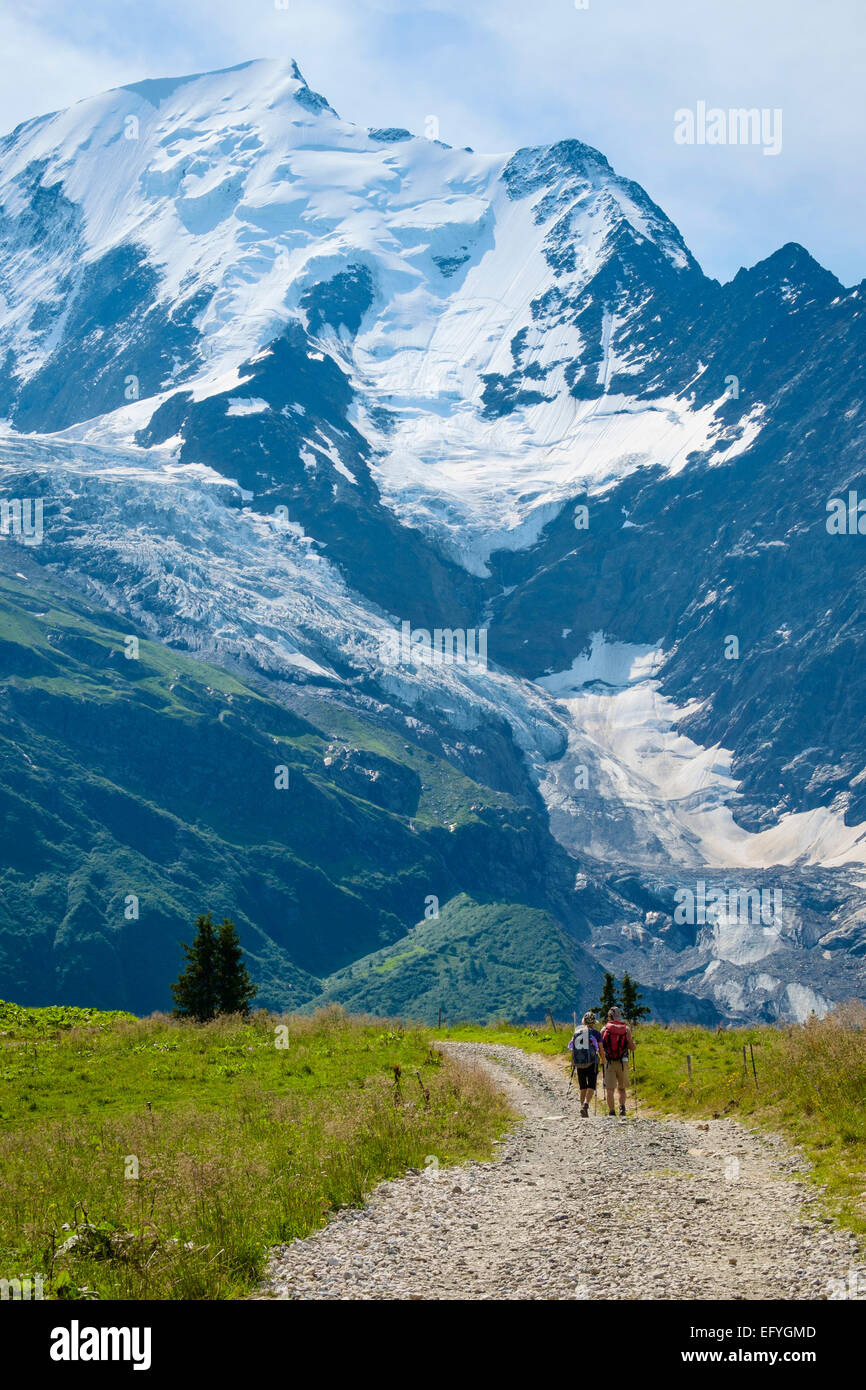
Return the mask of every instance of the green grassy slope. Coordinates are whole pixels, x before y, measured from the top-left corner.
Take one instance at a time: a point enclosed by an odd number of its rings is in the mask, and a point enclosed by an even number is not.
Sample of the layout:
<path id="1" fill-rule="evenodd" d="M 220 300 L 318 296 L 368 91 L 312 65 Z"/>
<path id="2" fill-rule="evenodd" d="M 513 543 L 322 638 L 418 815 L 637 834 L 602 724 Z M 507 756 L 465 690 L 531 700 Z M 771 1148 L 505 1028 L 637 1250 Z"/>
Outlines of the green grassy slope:
<path id="1" fill-rule="evenodd" d="M 516 1019 L 543 1016 L 547 1009 L 570 1010 L 580 981 L 599 973 L 597 967 L 562 931 L 549 913 L 520 904 L 476 901 L 461 894 L 442 906 L 437 917 L 421 921 L 399 940 L 324 980 L 321 1002 L 338 1001 L 349 1009 L 379 1013 L 388 1010 L 401 1016 L 433 1022 L 441 1006 L 447 1019 L 508 1017 Z"/>
<path id="2" fill-rule="evenodd" d="M 431 1154 L 442 1164 L 485 1156 L 512 1116 L 501 1094 L 474 1069 L 465 1071 L 432 1049 L 425 1034 L 386 1022 L 347 1018 L 339 1009 L 304 1018 L 256 1014 L 248 1022 L 229 1017 L 201 1027 L 157 1017 L 142 1021 L 59 1010 L 27 1011 L 0 1003 L 0 1278 L 44 1277 L 47 1298 L 212 1299 L 244 1295 L 261 1277 L 268 1247 L 311 1232 L 342 1206 L 359 1205 L 375 1182 L 423 1166 Z"/>

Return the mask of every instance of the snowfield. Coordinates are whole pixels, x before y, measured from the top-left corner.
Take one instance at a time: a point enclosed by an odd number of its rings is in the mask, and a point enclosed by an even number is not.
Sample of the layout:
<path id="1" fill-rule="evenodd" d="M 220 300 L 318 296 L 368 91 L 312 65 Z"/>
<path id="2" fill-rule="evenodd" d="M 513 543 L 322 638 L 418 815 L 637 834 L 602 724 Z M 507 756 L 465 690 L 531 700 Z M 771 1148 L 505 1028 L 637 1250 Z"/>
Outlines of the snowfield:
<path id="1" fill-rule="evenodd" d="M 540 786 L 552 813 L 552 823 L 569 849 L 584 843 L 585 805 L 617 805 L 616 820 L 601 816 L 591 819 L 592 851 L 602 859 L 613 859 L 632 846 L 647 865 L 657 860 L 660 846 L 670 864 L 741 868 L 767 868 L 775 866 L 866 864 L 866 826 L 845 826 L 842 814 L 826 808 L 782 816 L 776 825 L 755 834 L 743 829 L 733 820 L 739 785 L 730 775 L 731 752 L 721 747 L 700 747 L 677 728 L 698 706 L 679 707 L 662 693 L 652 674 L 663 658 L 662 650 L 606 640 L 603 633 L 594 633 L 589 655 L 576 659 L 568 671 L 540 677 L 536 683 L 552 693 L 569 717 L 567 756 L 547 768 Z M 586 768 L 586 788 L 575 788 L 576 768 Z"/>

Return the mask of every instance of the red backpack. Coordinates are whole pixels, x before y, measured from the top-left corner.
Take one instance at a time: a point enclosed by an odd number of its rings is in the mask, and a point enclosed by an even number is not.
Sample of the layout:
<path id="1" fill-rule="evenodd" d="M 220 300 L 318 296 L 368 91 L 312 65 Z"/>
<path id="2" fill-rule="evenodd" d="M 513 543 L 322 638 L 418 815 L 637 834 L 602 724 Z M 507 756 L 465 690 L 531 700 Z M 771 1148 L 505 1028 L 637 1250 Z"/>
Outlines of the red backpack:
<path id="1" fill-rule="evenodd" d="M 629 1031 L 626 1024 L 619 1022 L 612 1022 L 607 1024 L 603 1032 L 602 1039 L 605 1056 L 607 1060 L 612 1061 L 623 1060 L 628 1050 L 628 1043 Z"/>

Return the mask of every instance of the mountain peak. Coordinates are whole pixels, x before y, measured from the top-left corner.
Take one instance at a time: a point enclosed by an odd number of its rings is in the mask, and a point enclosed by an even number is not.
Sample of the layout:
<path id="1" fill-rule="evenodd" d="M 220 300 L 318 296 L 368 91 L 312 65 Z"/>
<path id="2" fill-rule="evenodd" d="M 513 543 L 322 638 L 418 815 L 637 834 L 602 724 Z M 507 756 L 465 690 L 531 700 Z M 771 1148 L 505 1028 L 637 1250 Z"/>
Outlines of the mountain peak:
<path id="1" fill-rule="evenodd" d="M 171 77 L 145 79 L 113 90 L 130 92 L 142 97 L 156 107 L 185 86 L 198 83 L 212 83 L 215 79 L 223 80 L 243 73 L 246 77 L 239 85 L 251 94 L 258 88 L 264 90 L 290 84 L 292 96 L 310 110 L 328 110 L 337 115 L 324 96 L 312 90 L 304 77 L 296 60 L 289 57 L 251 59 L 230 67 Z"/>
<path id="2" fill-rule="evenodd" d="M 571 181 L 574 177 L 589 178 L 614 174 L 610 164 L 600 152 L 576 139 L 567 139 L 545 146 L 529 146 L 518 149 L 508 162 L 503 173 L 510 197 L 516 199 L 530 196 L 564 178 Z"/>
<path id="3" fill-rule="evenodd" d="M 750 268 L 741 268 L 733 283 L 747 286 L 752 294 L 756 288 L 781 289 L 789 300 L 793 294 L 798 298 L 806 291 L 810 299 L 816 295 L 821 298 L 833 299 L 844 290 L 842 284 L 831 272 L 817 262 L 800 243 L 788 242 Z"/>

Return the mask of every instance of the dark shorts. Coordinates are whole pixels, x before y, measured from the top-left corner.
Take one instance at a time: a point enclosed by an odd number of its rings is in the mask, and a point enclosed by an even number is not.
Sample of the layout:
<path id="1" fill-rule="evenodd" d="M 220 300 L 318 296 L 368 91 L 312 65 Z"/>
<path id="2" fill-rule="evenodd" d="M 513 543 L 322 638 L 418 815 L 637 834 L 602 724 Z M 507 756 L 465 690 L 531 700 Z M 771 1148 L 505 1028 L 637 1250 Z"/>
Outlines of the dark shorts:
<path id="1" fill-rule="evenodd" d="M 597 1085 L 598 1063 L 592 1065 L 584 1068 L 580 1067 L 576 1068 L 576 1072 L 579 1086 L 581 1090 L 589 1089 L 594 1091 Z"/>

